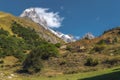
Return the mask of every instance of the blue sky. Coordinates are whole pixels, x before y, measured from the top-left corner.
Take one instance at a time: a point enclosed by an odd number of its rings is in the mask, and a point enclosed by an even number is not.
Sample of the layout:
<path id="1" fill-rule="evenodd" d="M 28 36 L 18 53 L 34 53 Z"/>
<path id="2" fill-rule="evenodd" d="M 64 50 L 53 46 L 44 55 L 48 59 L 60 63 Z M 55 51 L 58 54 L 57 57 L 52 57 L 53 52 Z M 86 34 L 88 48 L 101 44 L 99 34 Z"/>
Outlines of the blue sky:
<path id="1" fill-rule="evenodd" d="M 0 11 L 2 11 L 10 13 L 16 16 L 19 16 L 26 8 L 35 7 L 50 8 L 50 11 L 57 12 L 59 12 L 59 15 L 62 17 L 64 17 L 64 19 L 62 23 L 62 26 L 56 30 L 62 31 L 60 32 L 71 34 L 75 36 L 78 36 L 82 37 L 85 33 L 90 32 L 97 36 L 102 34 L 102 32 L 106 30 L 120 25 L 120 0 L 0 0 Z"/>

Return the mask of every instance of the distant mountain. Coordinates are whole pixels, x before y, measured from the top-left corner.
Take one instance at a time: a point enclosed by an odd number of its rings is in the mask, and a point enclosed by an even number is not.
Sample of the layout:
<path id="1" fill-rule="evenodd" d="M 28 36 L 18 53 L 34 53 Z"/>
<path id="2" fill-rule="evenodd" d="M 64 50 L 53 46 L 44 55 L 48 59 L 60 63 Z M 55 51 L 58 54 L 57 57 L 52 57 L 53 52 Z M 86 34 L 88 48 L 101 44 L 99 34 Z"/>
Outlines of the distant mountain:
<path id="1" fill-rule="evenodd" d="M 71 42 L 75 41 L 75 38 L 74 37 L 70 35 L 64 34 L 58 31 L 56 31 L 49 27 L 48 26 L 46 19 L 44 16 L 41 16 L 44 14 L 40 13 L 39 14 L 39 9 L 42 9 L 40 8 L 30 8 L 28 9 L 27 9 L 24 11 L 23 12 L 20 16 L 21 17 L 27 18 L 35 22 L 36 23 L 40 24 L 41 25 L 47 30 L 48 30 L 58 37 L 62 39 L 66 42 Z"/>
<path id="2" fill-rule="evenodd" d="M 83 36 L 83 39 L 94 39 L 95 37 L 92 33 L 89 33 L 85 34 L 85 36 Z"/>

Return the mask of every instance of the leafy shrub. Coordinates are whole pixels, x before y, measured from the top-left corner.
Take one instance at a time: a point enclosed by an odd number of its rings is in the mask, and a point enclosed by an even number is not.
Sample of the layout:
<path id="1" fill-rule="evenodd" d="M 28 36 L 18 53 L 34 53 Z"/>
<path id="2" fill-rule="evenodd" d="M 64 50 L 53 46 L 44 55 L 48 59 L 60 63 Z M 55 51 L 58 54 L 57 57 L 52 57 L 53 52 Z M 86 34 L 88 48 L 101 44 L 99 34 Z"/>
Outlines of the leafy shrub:
<path id="1" fill-rule="evenodd" d="M 99 64 L 99 63 L 98 59 L 94 59 L 90 57 L 89 59 L 88 57 L 85 63 L 86 66 L 95 66 Z"/>
<path id="2" fill-rule="evenodd" d="M 72 49 L 69 45 L 68 47 L 67 45 L 66 50 L 71 51 Z"/>
<path id="3" fill-rule="evenodd" d="M 118 57 L 119 58 L 116 57 L 114 58 L 105 60 L 103 63 L 112 65 L 116 65 L 120 63 L 120 58 Z"/>
<path id="4" fill-rule="evenodd" d="M 34 50 L 33 49 L 33 53 L 37 51 L 40 52 L 37 54 L 40 54 L 41 58 L 41 59 L 45 60 L 50 58 L 48 57 L 57 57 L 58 55 L 58 51 L 56 47 L 52 44 L 43 44 L 41 45 L 37 48 Z"/>
<path id="5" fill-rule="evenodd" d="M 61 66 L 66 64 L 67 62 L 64 58 L 59 64 L 60 66 L 61 64 Z"/>
<path id="6" fill-rule="evenodd" d="M 27 55 L 23 52 L 18 50 L 17 52 L 12 55 L 19 59 L 20 62 L 23 62 L 25 59 Z"/>
<path id="7" fill-rule="evenodd" d="M 119 38 L 117 37 L 115 37 L 113 41 L 115 43 L 119 42 Z"/>
<path id="8" fill-rule="evenodd" d="M 61 45 L 60 43 L 56 43 L 55 45 L 58 49 L 59 47 L 60 49 Z"/>
<path id="9" fill-rule="evenodd" d="M 16 37 L 15 36 L 11 36 L 8 31 L 6 31 L 2 29 L 0 29 L 0 57 L 13 56 L 18 57 L 16 58 L 20 59 L 21 62 L 24 56 L 25 58 L 25 55 L 23 56 L 24 53 L 23 52 L 26 48 L 27 45 L 26 44 L 24 40 Z"/>
<path id="10" fill-rule="evenodd" d="M 50 57 L 54 57 L 58 56 L 58 51 L 56 47 L 56 46 L 58 47 L 61 45 L 59 44 L 55 44 L 57 45 L 51 44 L 40 38 L 38 34 L 36 33 L 34 29 L 29 28 L 25 28 L 27 27 L 21 25 L 14 21 L 11 27 L 13 32 L 17 36 L 13 36 L 8 33 L 8 32 L 1 29 L 0 32 L 0 57 L 13 56 L 14 56 L 20 60 L 18 61 L 23 61 L 23 69 L 31 73 L 38 72 L 40 71 L 43 66 L 41 60 L 46 60 L 50 58 Z M 26 55 L 25 52 L 27 50 L 31 50 L 30 54 Z"/>
<path id="11" fill-rule="evenodd" d="M 44 60 L 46 60 L 50 58 L 50 57 L 54 57 L 58 56 L 58 51 L 56 47 L 52 44 L 48 43 L 44 44 L 42 44 L 36 48 L 31 51 L 31 52 L 23 63 L 23 69 L 28 71 L 28 72 L 32 73 L 36 72 L 35 73 L 40 71 L 43 66 L 41 61 Z"/>
<path id="12" fill-rule="evenodd" d="M 12 27 L 12 31 L 20 37 L 22 37 L 27 43 L 32 45 L 32 47 L 36 45 L 33 44 L 38 40 L 40 40 L 40 38 L 38 34 L 36 33 L 34 29 L 27 28 L 21 25 L 16 22 L 13 22 Z"/>
<path id="13" fill-rule="evenodd" d="M 2 60 L 0 60 L 0 64 L 3 64 L 5 62 Z"/>
<path id="14" fill-rule="evenodd" d="M 4 30 L 1 28 L 0 31 L 0 35 L 4 35 L 8 36 L 9 34 L 9 32 Z"/>
<path id="15" fill-rule="evenodd" d="M 120 31 L 117 33 L 120 34 Z"/>
<path id="16" fill-rule="evenodd" d="M 42 61 L 41 63 L 41 58 L 39 56 L 33 55 L 32 53 L 28 55 L 23 64 L 23 70 L 28 72 L 29 73 L 36 73 L 40 71 L 41 71 L 41 70 L 43 66 Z"/>
<path id="17" fill-rule="evenodd" d="M 96 45 L 92 50 L 92 51 L 99 52 L 101 53 L 105 48 L 105 46 L 103 45 Z"/>
<path id="18" fill-rule="evenodd" d="M 106 40 L 101 40 L 96 44 L 102 45 L 106 44 Z"/>

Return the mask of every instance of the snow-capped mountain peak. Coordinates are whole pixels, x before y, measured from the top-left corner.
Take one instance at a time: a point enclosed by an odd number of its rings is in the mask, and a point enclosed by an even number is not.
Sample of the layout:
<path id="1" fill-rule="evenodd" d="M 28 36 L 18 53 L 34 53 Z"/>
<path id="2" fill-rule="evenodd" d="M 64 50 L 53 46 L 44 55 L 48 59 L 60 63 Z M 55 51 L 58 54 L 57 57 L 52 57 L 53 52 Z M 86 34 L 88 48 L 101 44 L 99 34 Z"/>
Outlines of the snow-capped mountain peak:
<path id="1" fill-rule="evenodd" d="M 94 39 L 95 37 L 92 33 L 88 32 L 90 33 L 85 34 L 85 36 L 83 36 L 83 39 Z"/>
<path id="2" fill-rule="evenodd" d="M 41 25 L 46 29 L 47 29 L 47 25 L 45 20 L 44 17 L 42 17 L 39 15 L 37 10 L 35 9 L 37 8 L 30 8 L 28 9 L 27 9 L 24 11 L 23 12 L 20 16 L 21 17 L 25 17 L 30 19 L 36 23 L 40 24 Z"/>
<path id="3" fill-rule="evenodd" d="M 21 17 L 25 17 L 30 19 L 36 23 L 40 24 L 41 25 L 46 29 L 50 31 L 58 37 L 62 39 L 66 42 L 71 42 L 75 41 L 74 37 L 70 35 L 64 34 L 58 31 L 53 30 L 52 28 L 60 27 L 61 25 L 61 21 L 64 19 L 59 17 L 58 13 L 48 12 L 49 9 L 47 8 L 30 8 L 28 9 L 27 9 L 24 11 L 23 12 L 20 16 Z"/>

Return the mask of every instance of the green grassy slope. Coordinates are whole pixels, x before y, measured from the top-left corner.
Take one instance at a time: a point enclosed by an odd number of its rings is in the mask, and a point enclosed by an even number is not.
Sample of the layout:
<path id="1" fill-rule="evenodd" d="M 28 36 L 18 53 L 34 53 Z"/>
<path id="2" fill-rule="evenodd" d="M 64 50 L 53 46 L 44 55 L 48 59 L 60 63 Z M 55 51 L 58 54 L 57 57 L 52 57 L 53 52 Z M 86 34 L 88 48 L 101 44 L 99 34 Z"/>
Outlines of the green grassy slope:
<path id="1" fill-rule="evenodd" d="M 27 77 L 29 76 L 25 77 L 25 75 L 23 78 L 23 75 L 21 79 L 24 80 L 120 80 L 120 75 L 119 77 L 120 71 L 120 67 L 117 67 L 115 68 L 102 70 L 90 72 L 83 73 L 73 74 L 66 75 L 52 76 L 47 77 L 39 76 L 35 76 Z"/>

